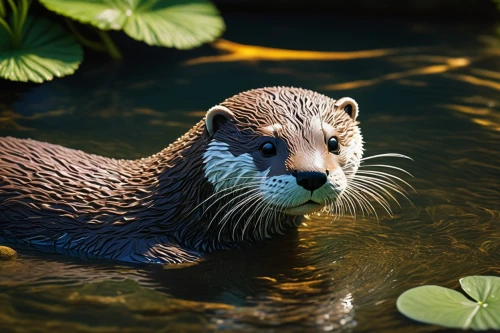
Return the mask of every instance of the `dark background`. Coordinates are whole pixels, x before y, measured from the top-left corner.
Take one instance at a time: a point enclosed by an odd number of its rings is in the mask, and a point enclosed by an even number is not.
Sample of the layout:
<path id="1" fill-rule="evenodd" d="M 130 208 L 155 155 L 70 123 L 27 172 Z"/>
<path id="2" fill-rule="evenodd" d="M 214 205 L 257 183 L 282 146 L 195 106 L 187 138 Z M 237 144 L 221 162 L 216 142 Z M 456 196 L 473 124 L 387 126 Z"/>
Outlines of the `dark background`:
<path id="1" fill-rule="evenodd" d="M 270 0 L 212 0 L 223 13 L 232 11 L 251 12 L 301 12 L 331 14 L 350 16 L 395 16 L 414 17 L 421 19 L 443 20 L 447 19 L 483 21 L 493 21 L 499 19 L 496 2 L 489 0 L 381 0 Z"/>

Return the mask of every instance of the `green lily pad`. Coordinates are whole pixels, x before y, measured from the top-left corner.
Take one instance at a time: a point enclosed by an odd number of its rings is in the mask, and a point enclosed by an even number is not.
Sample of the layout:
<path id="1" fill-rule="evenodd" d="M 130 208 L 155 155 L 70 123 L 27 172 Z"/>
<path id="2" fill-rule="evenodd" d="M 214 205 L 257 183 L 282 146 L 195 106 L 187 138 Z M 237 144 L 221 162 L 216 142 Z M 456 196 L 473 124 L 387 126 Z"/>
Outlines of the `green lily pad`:
<path id="1" fill-rule="evenodd" d="M 399 311 L 411 319 L 430 324 L 434 324 L 452 328 L 480 330 L 496 329 L 500 329 L 500 277 L 490 276 L 471 276 L 460 279 L 460 283 L 465 292 L 476 301 L 469 300 L 465 295 L 450 289 L 432 285 L 413 288 L 400 295 L 397 301 L 397 307 Z"/>
<path id="2" fill-rule="evenodd" d="M 41 82 L 51 80 L 55 77 L 61 77 L 73 73 L 79 66 L 83 58 L 83 50 L 73 37 L 69 34 L 59 25 L 42 18 L 34 18 L 28 16 L 23 27 L 23 33 L 21 41 L 18 47 L 13 47 L 10 37 L 6 30 L 0 27 L 0 77 L 10 80 L 28 82 L 26 81 Z"/>
<path id="3" fill-rule="evenodd" d="M 212 41 L 222 33 L 225 28 L 223 21 L 214 5 L 206 0 L 71 0 L 39 0 L 48 9 L 81 22 L 93 25 L 102 30 L 124 30 L 126 34 L 135 39 L 151 45 L 188 49 Z"/>

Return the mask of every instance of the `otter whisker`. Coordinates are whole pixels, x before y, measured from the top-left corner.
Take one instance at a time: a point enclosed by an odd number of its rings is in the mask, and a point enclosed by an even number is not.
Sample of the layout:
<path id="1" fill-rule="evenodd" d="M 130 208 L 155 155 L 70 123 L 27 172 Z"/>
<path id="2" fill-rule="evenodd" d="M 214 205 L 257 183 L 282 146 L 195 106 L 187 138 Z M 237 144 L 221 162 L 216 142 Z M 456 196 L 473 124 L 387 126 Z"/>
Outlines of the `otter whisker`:
<path id="1" fill-rule="evenodd" d="M 348 185 L 340 197 L 339 202 L 353 198 L 361 208 L 363 212 L 365 208 L 369 214 L 371 210 L 376 216 L 377 214 L 373 206 L 365 196 L 366 195 L 378 202 L 387 213 L 391 216 L 393 215 L 392 210 L 388 202 L 384 197 L 393 200 L 401 209 L 401 205 L 395 196 L 389 191 L 393 191 L 399 194 L 409 201 L 407 190 L 401 184 L 405 185 L 414 191 L 415 190 L 409 183 L 397 176 L 378 170 L 363 170 L 363 168 L 370 167 L 390 168 L 412 176 L 409 172 L 401 168 L 389 165 L 381 164 L 373 164 L 365 165 L 361 162 L 374 158 L 389 157 L 395 157 L 412 159 L 404 155 L 389 153 L 367 157 L 360 160 L 360 165 L 356 165 L 353 161 L 349 161 L 343 169 L 348 180 Z M 345 170 L 352 166 L 353 170 Z M 356 192 L 352 193 L 353 188 Z"/>
<path id="2" fill-rule="evenodd" d="M 248 195 L 248 192 L 245 192 L 235 196 L 220 208 L 215 214 L 210 221 L 208 225 L 207 230 L 209 230 L 211 225 L 215 219 L 224 209 L 226 207 L 234 201 L 245 195 Z M 256 191 L 259 189 L 258 185 L 253 185 L 254 188 L 249 191 Z M 241 189 L 238 189 L 230 193 L 232 193 L 233 194 L 239 191 L 241 191 Z M 246 188 L 250 188 L 252 187 L 248 187 Z"/>
<path id="3" fill-rule="evenodd" d="M 345 216 L 345 212 L 346 214 L 348 209 L 351 214 L 351 215 L 355 217 L 356 215 L 356 204 L 360 207 L 362 215 L 363 216 L 364 216 L 364 212 L 363 207 L 358 201 L 357 197 L 353 195 L 353 192 L 349 189 L 345 189 L 345 194 L 342 198 L 346 203 L 346 207 L 344 210 L 344 214 L 341 216 Z"/>
<path id="4" fill-rule="evenodd" d="M 353 215 L 355 212 L 355 208 L 351 198 L 350 191 L 350 189 L 346 188 L 341 194 L 340 198 L 342 203 L 342 211 L 341 216 L 344 217 L 347 213 L 349 210 Z"/>
<path id="5" fill-rule="evenodd" d="M 332 214 L 333 214 L 335 220 L 343 216 L 344 214 L 345 209 L 344 204 L 345 206 L 344 200 L 342 197 L 342 193 L 338 194 L 336 194 L 335 197 L 330 198 L 330 197 L 326 198 L 327 203 L 326 210 L 327 208 L 327 213 Z"/>
<path id="6" fill-rule="evenodd" d="M 336 213 L 335 219 L 341 218 L 341 217 L 345 216 L 348 207 L 347 204 L 347 199 L 345 198 L 347 194 L 346 192 L 345 194 L 340 196 L 337 200 L 334 207 L 335 209 L 335 215 Z"/>
<path id="7" fill-rule="evenodd" d="M 366 205 L 367 209 L 368 212 L 372 212 L 375 216 L 378 221 L 378 215 L 374 207 L 371 203 L 364 195 L 367 194 L 365 190 L 361 188 L 359 188 L 357 184 L 351 183 L 351 189 L 358 191 L 354 195 L 350 196 L 358 202 L 358 203 L 362 202 Z"/>
<path id="8" fill-rule="evenodd" d="M 354 176 L 354 180 L 362 180 L 369 183 L 372 182 L 379 184 L 379 185 L 397 192 L 402 195 L 406 195 L 407 194 L 407 190 L 398 184 L 393 181 L 392 179 L 383 177 L 378 177 L 380 176 L 375 177 L 369 174 L 360 174 L 355 177 Z"/>
<path id="9" fill-rule="evenodd" d="M 273 229 L 273 231 L 278 233 L 282 235 L 286 227 L 282 224 L 273 222 L 280 220 L 282 215 L 284 215 L 283 211 L 278 210 L 274 208 L 270 207 L 269 209 L 269 213 L 270 217 L 269 220 L 272 221 Z M 267 227 L 268 222 L 265 226 Z"/>
<path id="10" fill-rule="evenodd" d="M 322 211 L 323 211 L 331 215 L 337 216 L 339 215 L 337 211 L 337 206 L 340 199 L 339 198 L 340 194 L 336 194 L 335 197 L 327 197 L 325 198 L 326 204 Z"/>
<path id="11" fill-rule="evenodd" d="M 246 205 L 254 199 L 259 197 L 260 193 L 254 189 L 255 190 L 248 191 L 246 194 L 250 193 L 250 195 L 237 204 L 229 210 L 219 222 L 219 224 L 222 224 L 221 229 L 225 227 L 226 224 L 232 216 L 240 210 L 240 208 L 244 208 L 245 206 Z M 234 233 L 235 229 L 237 226 L 237 221 L 233 226 L 233 240 L 234 238 Z"/>
<path id="12" fill-rule="evenodd" d="M 262 214 L 257 219 L 254 224 L 254 232 L 253 230 L 254 237 L 256 237 L 260 239 L 263 239 L 262 227 L 259 222 L 260 222 L 260 218 L 263 214 L 267 214 L 271 206 L 270 202 L 266 202 L 267 198 L 268 200 L 270 196 L 269 194 L 263 194 L 266 196 L 262 197 L 261 203 L 256 207 L 254 211 L 249 217 L 247 220 L 246 225 L 251 222 L 253 218 L 258 211 Z M 257 228 L 259 226 L 262 228 Z"/>
<path id="13" fill-rule="evenodd" d="M 359 195 L 354 196 L 358 201 L 359 203 L 363 203 L 367 209 L 367 213 L 370 214 L 370 212 L 376 216 L 378 222 L 379 219 L 375 209 L 368 198 L 364 195 L 370 195 L 371 199 L 374 196 L 369 194 L 371 193 L 367 191 L 363 188 L 359 188 L 358 184 L 354 181 L 353 186 L 358 192 L 359 190 Z M 383 208 L 384 206 L 375 198 L 374 198 L 377 203 L 381 204 Z M 391 214 L 393 212 L 391 211 L 387 213 Z"/>
<path id="14" fill-rule="evenodd" d="M 360 175 L 372 175 L 380 177 L 378 178 L 383 178 L 389 181 L 395 185 L 402 188 L 396 181 L 398 181 L 407 186 L 411 189 L 411 190 L 416 192 L 412 185 L 411 185 L 407 182 L 399 177 L 396 176 L 391 174 L 375 170 L 358 170 L 357 174 Z"/>
<path id="15" fill-rule="evenodd" d="M 237 192 L 242 191 L 246 189 L 257 187 L 260 185 L 260 182 L 248 182 L 250 183 L 239 184 L 229 188 L 227 189 L 234 189 L 230 192 L 225 194 L 221 197 L 220 198 L 216 198 L 213 203 L 208 206 L 208 207 L 204 209 L 204 211 L 208 211 L 211 207 L 219 201 Z M 219 194 L 224 190 L 222 190 L 217 193 Z"/>
<path id="16" fill-rule="evenodd" d="M 278 210 L 273 208 L 269 207 L 265 216 L 266 216 L 266 220 L 262 220 L 265 221 L 264 228 L 267 232 L 269 228 L 269 224 L 271 224 L 272 228 L 272 232 L 280 234 L 284 234 L 283 233 L 281 226 L 277 223 L 273 222 L 277 220 Z M 267 221 L 271 221 L 270 223 Z"/>
<path id="17" fill-rule="evenodd" d="M 341 195 L 343 200 L 344 198 L 346 202 L 343 214 L 342 216 L 345 216 L 345 211 L 346 213 L 347 209 L 351 212 L 351 215 L 355 216 L 356 212 L 355 205 L 353 201 L 354 198 L 352 197 L 350 189 L 346 188 L 344 190 Z M 345 195 L 342 194 L 346 193 L 345 194 Z"/>
<path id="18" fill-rule="evenodd" d="M 245 177 L 239 176 L 235 177 L 232 177 L 224 178 L 213 183 L 213 185 L 217 184 L 231 180 L 236 179 L 265 179 L 268 177 L 264 176 L 247 176 Z"/>
<path id="19" fill-rule="evenodd" d="M 247 223 L 250 223 L 257 212 L 261 210 L 259 209 L 266 204 L 265 200 L 260 200 L 262 201 L 258 202 L 258 206 L 256 208 L 252 213 L 247 220 L 246 224 Z"/>
<path id="20" fill-rule="evenodd" d="M 235 191 L 239 191 L 246 188 L 247 185 L 257 185 L 261 183 L 259 182 L 249 182 L 247 183 L 239 184 L 226 188 L 215 193 L 211 195 L 200 203 L 193 209 L 186 215 L 188 215 L 192 213 L 199 208 L 205 203 L 214 197 L 221 194 L 221 192 L 225 192 L 238 187 L 241 187 L 231 192 L 227 193 L 221 197 L 215 200 L 210 206 L 203 210 L 206 212 L 207 211 L 215 204 L 220 200 L 230 195 Z"/>
<path id="21" fill-rule="evenodd" d="M 354 184 L 359 188 L 363 189 L 365 193 L 369 195 L 383 207 L 385 208 L 388 213 L 392 216 L 392 210 L 389 203 L 383 194 L 379 193 L 377 188 L 373 188 L 370 184 L 365 183 L 356 181 L 353 181 L 353 185 Z"/>
<path id="22" fill-rule="evenodd" d="M 339 196 L 335 202 L 333 203 L 334 205 L 335 212 L 336 218 L 339 218 L 344 216 L 346 212 L 346 202 L 343 196 L 341 195 L 339 195 Z"/>
<path id="23" fill-rule="evenodd" d="M 394 169 L 404 173 L 412 177 L 414 176 L 409 172 L 404 169 L 394 166 L 390 165 L 380 164 L 360 164 L 360 168 L 373 167 L 377 167 Z"/>
<path id="24" fill-rule="evenodd" d="M 411 190 L 416 191 L 410 184 L 398 177 L 387 173 L 378 171 L 370 170 L 365 170 L 363 171 L 358 171 L 358 172 L 354 179 L 363 179 L 367 182 L 375 182 L 384 187 L 390 188 L 392 190 L 402 195 L 407 200 L 411 202 L 411 200 L 407 197 L 408 191 L 395 181 L 398 181 L 409 187 Z"/>
<path id="25" fill-rule="evenodd" d="M 355 203 L 360 207 L 362 214 L 363 217 L 365 217 L 365 210 L 367 215 L 374 212 L 368 200 L 364 197 L 362 193 L 358 193 L 353 191 L 352 192 L 350 188 L 349 191 L 350 196 Z"/>
<path id="26" fill-rule="evenodd" d="M 379 195 L 378 193 L 364 184 L 356 183 L 352 182 L 352 185 L 356 187 L 359 190 L 368 195 L 372 198 L 378 203 L 379 203 L 382 208 L 392 217 L 393 215 L 390 205 L 384 197 Z"/>
<path id="27" fill-rule="evenodd" d="M 358 170 L 355 177 L 354 176 L 355 179 L 357 175 L 362 175 L 377 176 L 376 178 L 384 179 L 399 187 L 403 188 L 402 187 L 398 182 L 399 182 L 407 186 L 412 189 L 411 185 L 399 177 L 383 172 L 378 171 L 374 170 Z"/>
<path id="28" fill-rule="evenodd" d="M 260 199 L 261 195 L 259 192 L 258 194 L 254 195 L 249 201 L 253 200 L 255 201 L 249 205 L 248 206 L 241 214 L 240 217 L 235 224 L 234 229 L 235 231 L 241 220 L 247 213 L 253 207 L 259 204 L 260 201 L 261 203 L 261 200 L 254 200 L 255 199 Z M 242 234 L 242 239 L 244 239 L 245 229 L 246 231 L 248 219 L 243 223 Z M 234 237 L 234 230 L 233 232 L 233 239 Z"/>
<path id="29" fill-rule="evenodd" d="M 214 216 L 214 218 L 219 214 L 224 211 L 224 209 L 236 199 L 258 190 L 259 189 L 259 185 L 257 183 L 256 185 L 246 186 L 245 187 L 234 190 L 231 193 L 232 196 L 236 193 L 240 193 L 229 200 L 218 210 Z M 217 200 L 221 200 L 223 198 L 221 198 Z M 249 191 L 244 191 L 244 190 L 248 190 Z M 230 208 L 233 209 L 234 207 Z M 220 220 L 219 223 L 221 222 Z"/>
<path id="30" fill-rule="evenodd" d="M 379 184 L 377 184 L 378 179 L 372 179 L 369 177 L 363 177 L 361 176 L 356 178 L 357 181 L 364 184 L 364 185 L 373 189 L 377 189 L 379 190 L 389 198 L 393 200 L 400 208 L 402 208 L 398 200 L 383 186 Z M 403 193 L 397 189 L 395 189 L 392 187 L 386 184 L 387 188 L 391 189 L 396 192 L 407 198 L 407 196 Z"/>
<path id="31" fill-rule="evenodd" d="M 269 235 L 267 232 L 267 222 L 262 223 L 263 220 L 264 222 L 264 218 L 269 214 L 269 212 L 273 213 L 272 212 L 270 203 L 266 203 L 262 208 L 261 214 L 259 216 L 256 223 L 256 227 L 258 226 L 259 235 L 260 239 L 264 239 L 269 237 Z"/>
<path id="32" fill-rule="evenodd" d="M 221 221 L 219 221 L 219 224 L 222 224 L 219 231 L 219 238 L 221 232 L 226 225 L 229 220 L 231 216 L 237 212 L 240 208 L 245 207 L 246 204 L 252 200 L 259 197 L 260 194 L 258 190 L 255 189 L 248 192 L 246 192 L 246 194 L 250 193 L 250 195 L 235 206 L 231 208 L 227 214 L 225 215 Z M 232 237 L 234 241 L 235 239 L 235 232 L 237 225 L 237 223 L 233 225 L 233 230 Z"/>
<path id="33" fill-rule="evenodd" d="M 220 190 L 214 193 L 207 198 L 201 202 L 190 211 L 186 214 L 188 215 L 192 213 L 202 206 L 205 203 L 214 197 L 221 194 L 221 192 L 225 192 L 230 190 L 239 186 L 243 186 L 243 184 L 236 184 L 238 185 L 231 186 L 231 187 Z"/>
<path id="34" fill-rule="evenodd" d="M 257 220 L 257 221 L 256 225 L 259 226 L 259 235 L 261 239 L 265 239 L 265 238 L 269 237 L 269 235 L 266 228 L 268 223 L 266 222 L 266 218 L 268 218 L 268 215 L 272 214 L 273 212 L 271 205 L 271 203 L 268 203 L 262 207 L 262 211 Z"/>
<path id="35" fill-rule="evenodd" d="M 321 210 L 321 212 L 330 213 L 333 208 L 333 205 L 335 201 L 333 197 L 325 197 L 325 205 Z M 337 197 L 336 195 L 335 197 Z"/>
<path id="36" fill-rule="evenodd" d="M 379 154 L 361 158 L 360 160 L 361 162 L 364 161 L 377 158 L 390 157 L 403 158 L 408 159 L 413 161 L 413 159 L 405 155 L 396 153 L 386 153 L 382 154 Z"/>
<path id="37" fill-rule="evenodd" d="M 342 194 L 340 193 L 336 193 L 334 197 L 329 197 L 325 198 L 327 203 L 325 207 L 326 212 L 328 213 L 332 213 L 332 210 L 335 217 L 336 218 L 340 217 L 341 213 L 340 212 L 340 208 L 343 204 L 342 197 L 341 199 Z"/>
<path id="38" fill-rule="evenodd" d="M 378 215 L 374 207 L 371 203 L 364 195 L 364 193 L 355 193 L 357 194 L 353 196 L 353 199 L 355 199 L 356 203 L 361 204 L 362 204 L 366 207 L 367 215 L 373 214 L 378 222 L 379 218 Z M 361 192 L 362 191 L 358 189 L 358 191 L 360 191 Z"/>
<path id="39" fill-rule="evenodd" d="M 266 212 L 265 208 L 270 204 L 268 203 L 264 202 L 260 205 L 259 205 L 253 215 L 258 212 L 260 212 L 260 213 L 256 218 L 255 222 L 254 223 L 254 237 L 255 237 L 256 234 L 258 239 L 262 239 L 264 238 L 262 234 L 263 234 L 261 228 L 259 228 L 260 226 L 260 219 L 265 212 Z"/>
<path id="40" fill-rule="evenodd" d="M 399 194 L 407 200 L 411 202 L 407 195 L 407 191 L 399 186 L 393 184 L 393 183 L 386 181 L 385 180 L 376 178 L 364 176 L 357 176 L 356 180 L 370 186 L 375 186 L 385 192 L 392 199 L 396 202 L 398 202 L 388 190 L 389 189 Z"/>
<path id="41" fill-rule="evenodd" d="M 263 200 L 259 201 L 256 206 L 254 212 L 250 215 L 245 223 L 245 225 L 244 229 L 252 222 L 253 218 L 257 212 L 262 211 L 262 206 L 263 208 L 266 204 L 267 203 Z M 260 238 L 257 236 L 257 221 L 255 221 L 254 226 L 253 234 L 255 238 Z"/>
<path id="42" fill-rule="evenodd" d="M 232 207 L 226 212 L 224 216 L 218 223 L 220 227 L 219 229 L 222 230 L 230 217 L 241 205 L 242 202 L 237 202 L 236 206 Z M 259 191 L 259 187 L 255 186 L 251 189 L 240 194 L 235 197 L 240 198 L 244 196 L 252 195 Z M 234 197 L 233 199 L 229 200 L 226 204 L 222 206 L 220 210 L 214 215 L 214 218 L 219 214 L 224 211 L 224 207 L 225 208 L 234 201 Z M 248 198 L 245 198 L 244 197 L 243 201 L 247 202 Z"/>
<path id="43" fill-rule="evenodd" d="M 349 189 L 347 192 L 348 196 L 346 196 L 346 200 L 348 201 L 349 205 L 349 210 L 351 214 L 351 215 L 356 216 L 356 206 L 360 207 L 362 214 L 363 218 L 364 216 L 364 214 L 363 207 L 360 202 L 360 199 L 352 189 Z"/>

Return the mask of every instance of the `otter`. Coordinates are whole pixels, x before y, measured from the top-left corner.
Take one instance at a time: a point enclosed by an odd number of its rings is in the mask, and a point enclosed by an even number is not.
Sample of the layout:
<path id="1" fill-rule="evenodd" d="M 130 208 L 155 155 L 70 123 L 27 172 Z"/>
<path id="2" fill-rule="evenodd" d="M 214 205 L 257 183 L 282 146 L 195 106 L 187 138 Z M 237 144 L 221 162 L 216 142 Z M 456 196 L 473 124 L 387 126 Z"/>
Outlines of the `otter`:
<path id="1" fill-rule="evenodd" d="M 323 210 L 335 214 L 344 206 L 353 204 L 352 199 L 340 200 L 347 193 L 362 160 L 363 142 L 358 123 L 358 105 L 352 98 L 344 97 L 336 100 L 313 91 L 290 87 L 267 87 L 240 93 L 211 108 L 203 119 L 184 135 L 157 154 L 137 160 L 118 160 L 28 139 L 0 138 L 0 241 L 28 245 L 42 250 L 89 258 L 98 258 L 133 263 L 178 263 L 195 261 L 215 250 L 236 248 L 247 243 L 251 244 L 298 226 L 304 215 Z"/>

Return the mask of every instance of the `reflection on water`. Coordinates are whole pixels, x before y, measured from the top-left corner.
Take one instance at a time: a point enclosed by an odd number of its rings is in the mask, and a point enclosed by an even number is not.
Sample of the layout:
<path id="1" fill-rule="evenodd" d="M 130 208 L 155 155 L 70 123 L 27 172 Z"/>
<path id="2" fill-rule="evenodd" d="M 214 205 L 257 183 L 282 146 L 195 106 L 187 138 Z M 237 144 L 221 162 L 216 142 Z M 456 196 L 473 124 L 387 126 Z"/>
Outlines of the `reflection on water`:
<path id="1" fill-rule="evenodd" d="M 440 65 L 434 65 L 418 68 L 413 68 L 405 71 L 393 73 L 385 74 L 373 79 L 361 80 L 336 84 L 330 84 L 323 87 L 324 89 L 332 91 L 354 89 L 379 84 L 386 81 L 398 80 L 421 75 L 427 75 L 440 74 L 451 70 L 469 65 L 469 60 L 462 58 L 451 58 L 444 61 L 447 63 Z"/>
<path id="2" fill-rule="evenodd" d="M 292 60 L 299 61 L 331 61 L 348 60 L 380 57 L 402 52 L 402 50 L 392 49 L 379 49 L 358 51 L 338 52 L 298 50 L 283 49 L 241 44 L 222 39 L 220 39 L 211 44 L 215 49 L 227 53 L 216 56 L 203 56 L 186 61 L 184 65 L 195 65 L 220 62 L 249 61 L 288 61 Z"/>
<path id="3" fill-rule="evenodd" d="M 366 143 L 366 156 L 389 152 L 405 153 L 416 161 L 383 161 L 408 169 L 416 178 L 408 179 L 418 192 L 411 194 L 412 204 L 401 200 L 403 209 L 395 209 L 395 216 L 340 218 L 310 216 L 298 230 L 251 248 L 214 254 L 201 263 L 176 267 L 148 267 L 84 261 L 19 249 L 19 260 L 0 264 L 0 332 L 135 332 L 208 331 L 212 330 L 282 332 L 350 331 L 429 332 L 439 328 L 415 323 L 398 314 L 394 304 L 399 293 L 420 284 L 435 284 L 458 289 L 458 278 L 469 275 L 500 275 L 500 163 L 499 72 L 497 54 L 476 40 L 487 31 L 461 32 L 442 26 L 427 26 L 425 30 L 397 22 L 381 25 L 360 22 L 346 33 L 324 34 L 343 30 L 347 21 L 312 23 L 305 18 L 300 28 L 278 18 L 260 19 L 259 29 L 267 29 L 268 35 L 246 36 L 247 27 L 252 18 L 228 18 L 228 33 L 225 40 L 167 63 L 163 53 L 139 67 L 133 65 L 138 59 L 115 65 L 86 63 L 76 75 L 18 92 L 4 91 L 0 108 L 0 134 L 38 139 L 118 158 L 137 158 L 159 151 L 197 122 L 207 108 L 240 91 L 268 85 L 292 85 L 317 90 L 335 98 L 349 95 L 361 103 L 360 123 Z"/>

